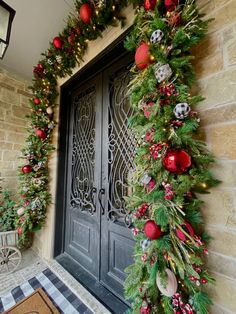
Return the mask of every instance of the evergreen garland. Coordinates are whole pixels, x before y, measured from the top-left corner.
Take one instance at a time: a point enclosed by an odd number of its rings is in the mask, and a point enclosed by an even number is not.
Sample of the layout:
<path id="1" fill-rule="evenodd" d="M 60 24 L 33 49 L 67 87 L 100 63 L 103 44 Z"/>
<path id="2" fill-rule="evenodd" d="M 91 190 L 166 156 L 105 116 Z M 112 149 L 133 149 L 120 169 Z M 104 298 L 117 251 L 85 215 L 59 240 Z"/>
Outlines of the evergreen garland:
<path id="1" fill-rule="evenodd" d="M 124 44 L 129 51 L 136 51 L 136 63 L 131 70 L 134 74 L 130 86 L 131 103 L 137 113 L 128 120 L 138 142 L 135 160 L 136 169 L 130 181 L 134 193 L 127 198 L 127 205 L 133 220 L 133 233 L 136 240 L 134 263 L 126 269 L 129 274 L 125 284 L 126 297 L 133 301 L 132 305 L 133 313 L 147 314 L 152 313 L 208 313 L 207 307 L 211 302 L 207 294 L 201 290 L 205 284 L 214 280 L 204 266 L 204 255 L 208 253 L 206 246 L 210 237 L 204 231 L 200 208 L 202 204 L 196 193 L 206 193 L 209 188 L 219 183 L 207 168 L 214 162 L 214 158 L 208 151 L 204 142 L 198 139 L 197 134 L 200 120 L 196 111 L 196 105 L 204 98 L 191 95 L 191 86 L 196 81 L 191 62 L 193 58 L 190 51 L 191 47 L 200 42 L 207 32 L 208 21 L 203 20 L 194 0 L 189 0 L 181 4 L 176 1 L 159 1 L 150 9 L 140 7 L 137 12 L 133 30 Z M 145 42 L 149 45 L 149 61 L 144 51 L 139 58 L 139 50 Z M 138 64 L 144 59 L 145 69 Z M 159 76 L 161 71 L 163 76 Z"/>
<path id="2" fill-rule="evenodd" d="M 50 47 L 42 56 L 34 70 L 34 80 L 31 88 L 34 96 L 30 101 L 31 109 L 29 133 L 22 154 L 27 163 L 19 171 L 21 200 L 16 221 L 21 243 L 25 243 L 29 233 L 42 228 L 46 218 L 46 209 L 52 199 L 48 191 L 49 172 L 47 163 L 53 148 L 51 143 L 53 131 L 56 124 L 53 115 L 57 94 L 57 79 L 72 74 L 72 69 L 81 63 L 89 41 L 98 38 L 108 25 L 116 25 L 119 20 L 123 24 L 125 19 L 120 12 L 131 2 L 136 8 L 136 17 L 132 31 L 124 45 L 130 51 L 136 51 L 136 65 L 132 67 L 133 78 L 129 87 L 131 103 L 137 113 L 128 121 L 138 141 L 135 160 L 136 168 L 129 185 L 133 188 L 133 194 L 127 198 L 127 208 L 133 223 L 133 232 L 136 242 L 134 253 L 134 264 L 126 268 L 129 274 L 125 283 L 125 297 L 132 301 L 132 312 L 144 314 L 153 313 L 208 313 L 207 307 L 211 302 L 207 294 L 202 291 L 202 286 L 214 280 L 204 267 L 204 255 L 208 252 L 206 246 L 210 238 L 204 231 L 200 209 L 203 202 L 197 198 L 197 193 L 206 193 L 209 188 L 215 186 L 218 182 L 207 168 L 215 161 L 207 149 L 205 143 L 199 139 L 197 133 L 200 121 L 195 110 L 196 106 L 203 98 L 191 94 L 191 86 L 196 81 L 191 63 L 193 57 L 190 51 L 191 47 L 199 43 L 206 34 L 208 23 L 198 11 L 195 0 L 180 1 L 176 0 L 167 0 L 93 1 L 84 0 L 75 2 L 76 13 L 69 17 L 65 29 L 50 43 Z M 81 19 L 80 8 L 88 3 L 92 11 L 91 20 L 85 23 Z M 143 64 L 139 64 L 138 49 L 144 59 Z"/>

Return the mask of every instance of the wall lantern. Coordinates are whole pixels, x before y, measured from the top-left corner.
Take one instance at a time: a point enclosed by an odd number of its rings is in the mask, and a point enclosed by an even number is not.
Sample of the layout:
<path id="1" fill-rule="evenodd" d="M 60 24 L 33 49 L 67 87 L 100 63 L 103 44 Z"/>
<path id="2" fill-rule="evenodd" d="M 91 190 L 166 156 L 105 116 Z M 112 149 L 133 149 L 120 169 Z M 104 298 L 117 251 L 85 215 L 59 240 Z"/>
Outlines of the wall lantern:
<path id="1" fill-rule="evenodd" d="M 4 55 L 9 44 L 11 29 L 12 22 L 14 18 L 16 12 L 11 7 L 7 5 L 4 1 L 0 0 L 0 59 L 3 59 Z"/>

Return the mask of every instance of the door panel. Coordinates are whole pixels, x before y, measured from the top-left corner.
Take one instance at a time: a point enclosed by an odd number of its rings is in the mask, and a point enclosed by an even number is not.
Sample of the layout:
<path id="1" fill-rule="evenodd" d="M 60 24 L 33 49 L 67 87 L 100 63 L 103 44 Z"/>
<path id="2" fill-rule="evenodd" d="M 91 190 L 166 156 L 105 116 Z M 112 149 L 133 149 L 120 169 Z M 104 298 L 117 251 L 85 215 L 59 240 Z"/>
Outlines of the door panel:
<path id="1" fill-rule="evenodd" d="M 127 275 L 123 270 L 133 262 L 133 249 L 134 243 L 129 227 L 131 222 L 126 212 L 124 196 L 128 196 L 131 192 L 128 186 L 128 178 L 134 168 L 133 160 L 135 151 L 135 138 L 128 128 L 128 119 L 132 113 L 127 93 L 130 76 L 128 68 L 129 61 L 129 57 L 125 57 L 105 72 L 103 76 L 104 81 L 103 88 L 103 117 L 107 124 L 107 127 L 103 134 L 105 138 L 102 159 L 103 163 L 102 172 L 103 173 L 102 184 L 105 190 L 105 212 L 101 222 L 101 247 L 102 251 L 101 256 L 101 278 L 102 282 L 121 298 L 123 298 L 123 287 L 124 281 Z"/>
<path id="2" fill-rule="evenodd" d="M 99 277 L 99 262 L 100 242 L 99 238 L 100 226 L 100 209 L 97 203 L 96 192 L 100 183 L 100 179 L 97 174 L 101 171 L 101 154 L 99 153 L 101 142 L 101 107 L 102 103 L 101 86 L 101 74 L 95 78 L 79 88 L 72 96 L 72 106 L 70 124 L 70 145 L 68 163 L 67 198 L 66 233 L 65 251 L 73 257 L 84 268 L 98 279 Z"/>

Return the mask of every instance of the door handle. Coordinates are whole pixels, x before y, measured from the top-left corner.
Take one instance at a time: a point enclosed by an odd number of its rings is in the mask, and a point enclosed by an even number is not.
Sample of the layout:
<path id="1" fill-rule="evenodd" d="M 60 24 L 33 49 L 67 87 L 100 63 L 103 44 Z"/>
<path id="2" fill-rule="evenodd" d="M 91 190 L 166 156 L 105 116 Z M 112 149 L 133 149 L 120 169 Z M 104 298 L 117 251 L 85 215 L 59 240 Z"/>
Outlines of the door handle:
<path id="1" fill-rule="evenodd" d="M 94 187 L 93 186 L 90 192 L 90 198 L 92 207 L 91 212 L 91 214 L 94 214 L 96 211 L 96 204 L 94 202 L 94 196 L 93 196 L 97 191 L 98 190 Z"/>
<path id="2" fill-rule="evenodd" d="M 101 212 L 103 216 L 105 213 L 105 209 L 102 203 L 102 195 L 105 195 L 105 190 L 106 189 L 102 188 L 99 190 L 98 197 L 99 203 L 101 208 Z"/>

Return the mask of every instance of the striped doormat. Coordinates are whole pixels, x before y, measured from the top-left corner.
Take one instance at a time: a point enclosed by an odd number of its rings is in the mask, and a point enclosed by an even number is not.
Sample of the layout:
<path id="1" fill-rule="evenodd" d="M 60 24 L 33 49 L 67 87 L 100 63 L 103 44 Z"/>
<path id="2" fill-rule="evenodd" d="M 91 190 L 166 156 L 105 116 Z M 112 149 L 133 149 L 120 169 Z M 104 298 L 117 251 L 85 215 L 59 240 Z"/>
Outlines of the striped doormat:
<path id="1" fill-rule="evenodd" d="M 4 312 L 13 306 L 19 301 L 23 299 L 33 293 L 37 289 L 42 287 L 51 300 L 61 313 L 68 314 L 77 314 L 75 313 L 84 314 L 91 314 L 93 313 L 58 277 L 48 268 L 41 273 L 31 279 L 25 283 L 15 288 L 8 294 L 0 298 L 0 313 Z"/>

